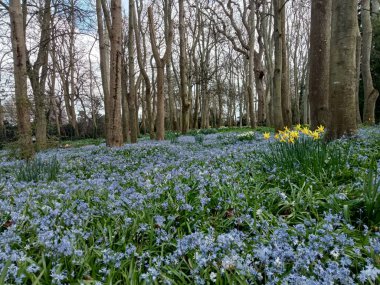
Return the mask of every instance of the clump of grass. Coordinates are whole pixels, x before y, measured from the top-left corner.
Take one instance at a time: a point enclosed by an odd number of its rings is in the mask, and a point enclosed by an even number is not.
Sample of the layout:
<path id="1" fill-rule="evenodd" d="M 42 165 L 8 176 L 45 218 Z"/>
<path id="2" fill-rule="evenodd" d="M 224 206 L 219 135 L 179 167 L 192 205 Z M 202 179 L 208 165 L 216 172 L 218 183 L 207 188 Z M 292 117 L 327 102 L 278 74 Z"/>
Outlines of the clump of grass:
<path id="1" fill-rule="evenodd" d="M 60 164 L 56 157 L 47 160 L 43 160 L 40 158 L 36 158 L 32 160 L 28 161 L 22 162 L 16 175 L 17 181 L 34 182 L 43 181 L 43 180 L 48 181 L 53 181 L 57 180 L 57 178 L 60 168 Z"/>
<path id="2" fill-rule="evenodd" d="M 194 136 L 195 140 L 198 144 L 202 144 L 204 140 L 204 135 L 202 134 L 198 134 Z"/>

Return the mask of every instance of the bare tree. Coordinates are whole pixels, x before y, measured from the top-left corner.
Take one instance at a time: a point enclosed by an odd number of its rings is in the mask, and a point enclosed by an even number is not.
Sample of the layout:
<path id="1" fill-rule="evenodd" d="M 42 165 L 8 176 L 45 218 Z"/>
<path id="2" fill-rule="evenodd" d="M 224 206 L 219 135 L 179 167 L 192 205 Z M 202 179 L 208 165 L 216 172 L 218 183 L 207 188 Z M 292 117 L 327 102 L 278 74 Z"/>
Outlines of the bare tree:
<path id="1" fill-rule="evenodd" d="M 30 107 L 27 95 L 27 76 L 26 53 L 25 33 L 23 19 L 23 13 L 20 1 L 16 0 L 10 0 L 8 7 L 4 2 L 0 1 L 0 5 L 6 8 L 9 12 L 11 31 L 11 37 L 13 57 L 14 69 L 15 93 L 19 135 L 20 153 L 21 157 L 28 159 L 32 157 L 34 153 L 31 134 L 32 134 L 31 129 L 29 107 Z"/>
<path id="2" fill-rule="evenodd" d="M 173 36 L 173 22 L 171 19 L 171 0 L 170 4 L 166 6 L 165 13 L 164 13 L 169 22 L 168 28 L 169 30 L 165 38 L 166 48 L 163 57 L 160 56 L 159 48 L 158 47 L 153 15 L 153 8 L 151 5 L 148 9 L 149 30 L 150 34 L 150 39 L 152 48 L 153 56 L 155 60 L 157 69 L 157 115 L 156 130 L 157 128 L 156 139 L 159 140 L 164 140 L 165 134 L 165 108 L 164 85 L 164 72 L 166 63 L 169 61 L 171 53 L 172 48 Z"/>

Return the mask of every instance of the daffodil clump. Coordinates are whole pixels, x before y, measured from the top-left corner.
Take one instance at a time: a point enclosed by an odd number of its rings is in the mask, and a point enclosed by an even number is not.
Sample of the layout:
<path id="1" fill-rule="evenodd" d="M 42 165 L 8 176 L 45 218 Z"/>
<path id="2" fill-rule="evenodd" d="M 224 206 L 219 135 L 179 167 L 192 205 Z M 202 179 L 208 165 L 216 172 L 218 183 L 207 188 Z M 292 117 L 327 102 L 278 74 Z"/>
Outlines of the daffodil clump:
<path id="1" fill-rule="evenodd" d="M 255 132 L 253 131 L 247 131 L 249 132 L 245 132 L 237 135 L 237 139 L 240 141 L 248 141 L 253 140 L 255 136 Z"/>
<path id="2" fill-rule="evenodd" d="M 293 144 L 298 140 L 302 138 L 311 138 L 314 140 L 319 140 L 323 135 L 325 130 L 324 126 L 321 125 L 316 129 L 314 131 L 310 130 L 308 126 L 303 127 L 299 124 L 294 127 L 294 128 L 290 129 L 287 127 L 284 128 L 284 130 L 280 131 L 274 135 L 275 140 L 280 142 Z M 272 137 L 271 136 L 269 132 L 265 132 L 263 135 L 264 139 L 268 140 Z"/>

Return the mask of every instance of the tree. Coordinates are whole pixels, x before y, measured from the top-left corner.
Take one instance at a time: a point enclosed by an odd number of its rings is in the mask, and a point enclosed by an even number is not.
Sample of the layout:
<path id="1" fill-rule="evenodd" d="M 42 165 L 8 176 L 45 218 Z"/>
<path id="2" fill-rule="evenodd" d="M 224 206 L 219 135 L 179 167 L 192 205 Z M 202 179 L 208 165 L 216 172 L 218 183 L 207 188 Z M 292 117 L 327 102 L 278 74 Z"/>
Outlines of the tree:
<path id="1" fill-rule="evenodd" d="M 111 46 L 110 59 L 110 82 L 109 80 L 110 88 L 109 108 L 108 129 L 107 134 L 108 136 L 106 141 L 108 146 L 113 147 L 117 147 L 123 144 L 121 117 L 121 78 L 122 72 L 121 68 L 122 58 L 122 23 L 121 0 L 111 0 L 111 15 L 112 21 L 107 21 L 110 28 L 110 42 Z"/>
<path id="2" fill-rule="evenodd" d="M 309 61 L 310 63 L 309 90 L 309 95 L 311 119 L 311 128 L 314 129 L 320 125 L 327 126 L 328 122 L 328 106 L 329 86 L 330 54 L 331 21 L 331 8 L 332 0 L 312 0 L 311 13 L 310 47 Z"/>
<path id="3" fill-rule="evenodd" d="M 50 31 L 51 15 L 51 0 L 45 0 L 44 5 L 40 11 L 41 15 L 40 20 L 41 29 L 38 47 L 38 52 L 36 61 L 32 64 L 29 56 L 30 52 L 27 52 L 27 70 L 34 96 L 35 110 L 36 134 L 36 147 L 38 150 L 46 148 L 47 138 L 47 130 L 46 109 L 45 104 L 46 98 L 45 93 L 46 85 L 46 81 L 48 73 L 48 53 L 50 46 L 50 39 L 51 35 Z M 26 7 L 23 11 L 26 12 Z"/>
<path id="4" fill-rule="evenodd" d="M 30 107 L 27 95 L 27 76 L 26 53 L 25 33 L 24 29 L 22 8 L 19 0 L 10 0 L 9 5 L 8 6 L 0 0 L 1 5 L 6 8 L 9 12 L 11 31 L 11 37 L 13 57 L 14 69 L 15 93 L 19 136 L 19 144 L 21 157 L 28 159 L 32 157 L 34 153 L 31 134 L 30 113 Z"/>
<path id="5" fill-rule="evenodd" d="M 329 106 L 330 110 L 330 121 L 327 134 L 327 139 L 334 139 L 342 137 L 344 135 L 351 135 L 355 133 L 357 129 L 355 97 L 356 93 L 356 40 L 358 20 L 357 19 L 357 0 L 334 0 L 332 4 L 331 43 L 330 50 L 330 82 L 329 86 L 330 90 Z"/>
<path id="6" fill-rule="evenodd" d="M 135 33 L 140 33 L 135 29 L 138 28 L 134 25 L 135 11 L 135 5 L 134 0 L 129 0 L 129 9 L 128 42 L 128 64 L 129 92 L 128 96 L 129 118 L 131 143 L 136 143 L 138 134 L 137 110 L 136 105 L 136 89 L 135 74 L 134 49 L 135 37 Z"/>
<path id="7" fill-rule="evenodd" d="M 274 69 L 273 84 L 273 121 L 275 129 L 279 130 L 283 129 L 284 125 L 282 107 L 281 85 L 282 77 L 282 42 L 281 36 L 282 38 L 281 27 L 282 22 L 281 19 L 281 6 L 284 0 L 273 0 L 274 18 L 274 35 L 275 57 Z"/>
<path id="8" fill-rule="evenodd" d="M 184 135 L 189 129 L 189 114 L 190 104 L 188 96 L 188 73 L 187 75 L 188 69 L 187 63 L 186 42 L 186 32 L 185 19 L 184 0 L 179 0 L 179 24 L 180 46 L 180 94 L 182 106 L 182 123 L 181 130 Z"/>
<path id="9" fill-rule="evenodd" d="M 165 5 L 166 8 L 164 13 L 167 18 L 169 23 L 167 27 L 168 31 L 165 38 L 166 48 L 163 57 L 160 56 L 159 48 L 158 47 L 153 15 L 153 8 L 151 5 L 148 9 L 149 30 L 150 34 L 150 39 L 152 48 L 153 56 L 155 60 L 157 69 L 157 115 L 156 130 L 157 128 L 156 137 L 157 140 L 164 140 L 165 132 L 165 108 L 164 85 L 164 72 L 166 63 L 169 61 L 171 54 L 173 38 L 173 22 L 171 19 L 171 2 L 167 5 Z"/>
<path id="10" fill-rule="evenodd" d="M 373 34 L 372 29 L 370 5 L 370 0 L 361 0 L 361 12 L 362 34 L 362 50 L 361 48 L 362 56 L 362 72 L 364 95 L 363 122 L 363 123 L 368 124 L 375 124 L 375 110 L 377 98 L 379 97 L 379 91 L 373 87 L 373 83 L 370 64 L 371 60 L 372 42 L 372 38 Z"/>

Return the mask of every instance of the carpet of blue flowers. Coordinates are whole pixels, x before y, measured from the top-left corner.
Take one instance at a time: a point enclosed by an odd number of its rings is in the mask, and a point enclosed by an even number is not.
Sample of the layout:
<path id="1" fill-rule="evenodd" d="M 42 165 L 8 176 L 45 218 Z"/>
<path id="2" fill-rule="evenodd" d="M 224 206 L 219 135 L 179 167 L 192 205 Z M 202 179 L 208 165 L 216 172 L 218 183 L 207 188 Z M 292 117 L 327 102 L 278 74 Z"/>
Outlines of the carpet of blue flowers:
<path id="1" fill-rule="evenodd" d="M 357 138 L 332 143 L 332 155 L 341 152 L 339 159 L 324 156 L 320 172 L 297 161 L 288 170 L 272 156 L 278 143 L 264 139 L 261 133 L 220 133 L 191 136 L 180 136 L 164 142 L 141 141 L 137 144 L 110 149 L 102 145 L 91 145 L 78 148 L 54 149 L 39 153 L 35 161 L 28 163 L 10 158 L 6 151 L 0 152 L 0 284 L 380 284 L 380 275 L 379 192 L 380 130 L 376 128 L 361 129 Z M 332 162 L 337 163 L 339 167 L 331 167 Z"/>

